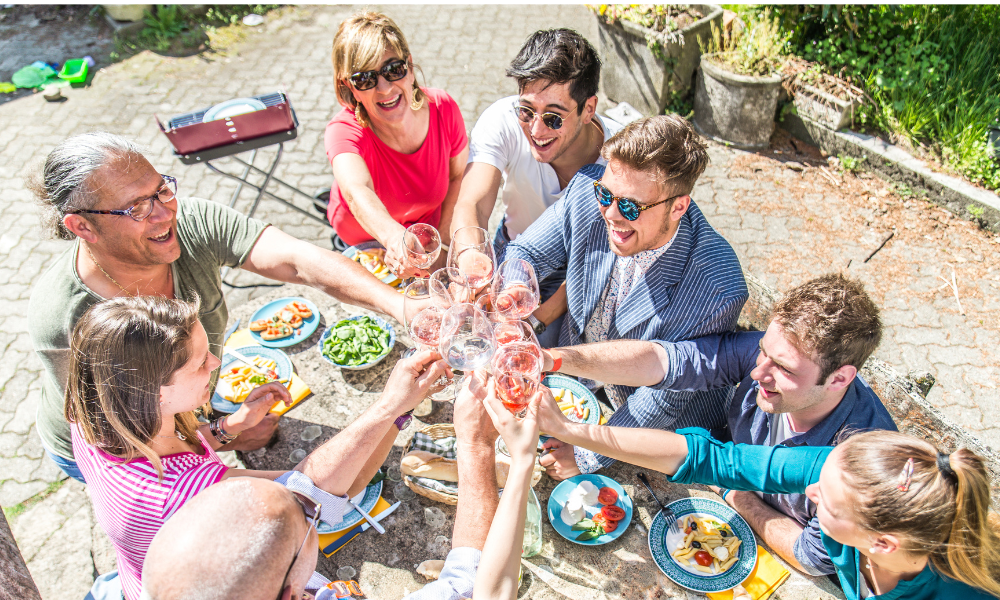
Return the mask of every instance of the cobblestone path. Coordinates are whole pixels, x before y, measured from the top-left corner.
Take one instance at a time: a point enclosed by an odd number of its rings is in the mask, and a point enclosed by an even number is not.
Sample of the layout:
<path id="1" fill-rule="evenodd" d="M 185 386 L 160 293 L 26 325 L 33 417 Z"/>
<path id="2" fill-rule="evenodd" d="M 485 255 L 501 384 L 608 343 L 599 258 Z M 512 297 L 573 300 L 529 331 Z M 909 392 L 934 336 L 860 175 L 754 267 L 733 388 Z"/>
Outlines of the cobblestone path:
<path id="1" fill-rule="evenodd" d="M 712 164 L 693 196 L 710 220 L 735 247 L 746 269 L 781 291 L 816 274 L 845 268 L 869 284 L 883 307 L 888 330 L 879 355 L 900 370 L 929 370 L 939 379 L 929 398 L 945 413 L 995 447 L 1000 447 L 1000 430 L 988 416 L 996 407 L 998 377 L 996 356 L 1000 341 L 1000 244 L 993 238 L 917 200 L 904 201 L 882 181 L 833 174 L 836 185 L 819 172 L 826 161 L 806 147 L 802 156 L 784 139 L 778 139 L 777 154 L 749 154 L 713 145 Z M 224 52 L 172 59 L 147 52 L 100 70 L 90 88 L 68 90 L 69 101 L 49 105 L 37 94 L 0 105 L 0 403 L 0 506 L 11 507 L 46 491 L 62 475 L 44 456 L 34 425 L 41 374 L 28 337 L 25 316 L 32 282 L 69 243 L 45 239 L 22 177 L 67 135 L 101 129 L 128 135 L 149 148 L 148 157 L 160 171 L 177 176 L 183 193 L 228 203 L 236 185 L 201 166 L 184 166 L 174 158 L 152 115 L 163 118 L 233 98 L 285 89 L 300 120 L 298 139 L 286 145 L 278 177 L 310 194 L 331 180 L 322 142 L 324 127 L 336 110 L 329 59 L 332 37 L 337 25 L 355 6 L 283 8 Z M 560 26 L 575 28 L 596 43 L 596 24 L 584 7 L 583 6 L 385 6 L 405 32 L 427 85 L 445 89 L 458 101 L 470 130 L 479 114 L 497 98 L 517 91 L 502 72 L 527 35 L 536 29 Z M 92 516 L 83 486 L 71 481 L 12 520 L 13 529 L 44 598 L 83 597 L 96 573 L 114 566 Z M 329 230 L 274 202 L 264 199 L 256 214 L 291 234 L 329 248 Z M 949 276 L 954 265 L 964 316 L 938 275 Z M 861 262 L 895 224 L 895 238 L 867 264 Z M 268 291 L 233 289 L 228 298 L 232 306 Z M 258 282 L 250 273 L 229 273 L 229 281 L 243 285 Z M 245 209 L 251 196 L 245 189 L 236 208 Z M 265 149 L 257 160 L 259 166 L 274 154 Z M 794 171 L 786 166 L 789 158 L 799 164 Z"/>

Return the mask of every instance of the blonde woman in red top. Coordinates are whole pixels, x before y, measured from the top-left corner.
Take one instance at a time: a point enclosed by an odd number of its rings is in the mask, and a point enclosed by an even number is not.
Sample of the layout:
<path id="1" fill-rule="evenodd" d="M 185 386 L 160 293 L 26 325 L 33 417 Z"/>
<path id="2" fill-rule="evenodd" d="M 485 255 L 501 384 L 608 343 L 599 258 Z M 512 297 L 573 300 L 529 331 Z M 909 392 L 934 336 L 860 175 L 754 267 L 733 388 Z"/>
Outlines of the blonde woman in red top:
<path id="1" fill-rule="evenodd" d="M 385 263 L 400 277 L 427 276 L 427 272 L 407 266 L 402 241 L 404 229 L 417 221 L 438 228 L 446 245 L 449 241 L 450 222 L 468 157 L 468 144 L 464 121 L 456 103 L 445 91 L 417 86 L 413 60 L 403 34 L 391 19 L 380 13 L 364 11 L 343 21 L 334 39 L 333 66 L 337 98 L 344 107 L 326 127 L 325 148 L 335 176 L 327 216 L 340 238 L 349 245 L 377 239 L 386 249 Z"/>

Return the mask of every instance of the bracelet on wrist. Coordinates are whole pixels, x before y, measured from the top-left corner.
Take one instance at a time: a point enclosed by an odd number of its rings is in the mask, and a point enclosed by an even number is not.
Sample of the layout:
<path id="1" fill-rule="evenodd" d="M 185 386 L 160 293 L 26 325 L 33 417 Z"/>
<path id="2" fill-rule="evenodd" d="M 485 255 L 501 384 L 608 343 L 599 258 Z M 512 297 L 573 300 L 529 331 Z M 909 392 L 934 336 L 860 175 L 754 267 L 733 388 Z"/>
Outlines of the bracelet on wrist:
<path id="1" fill-rule="evenodd" d="M 727 501 L 727 497 L 728 495 L 732 490 L 724 488 L 723 488 L 721 489 L 720 489 L 719 493 L 723 501 Z"/>
<path id="2" fill-rule="evenodd" d="M 219 443 L 224 446 L 233 441 L 237 438 L 238 434 L 232 435 L 227 432 L 224 427 L 224 422 L 227 417 L 224 416 L 211 421 L 210 426 L 210 430 L 212 434 Z"/>

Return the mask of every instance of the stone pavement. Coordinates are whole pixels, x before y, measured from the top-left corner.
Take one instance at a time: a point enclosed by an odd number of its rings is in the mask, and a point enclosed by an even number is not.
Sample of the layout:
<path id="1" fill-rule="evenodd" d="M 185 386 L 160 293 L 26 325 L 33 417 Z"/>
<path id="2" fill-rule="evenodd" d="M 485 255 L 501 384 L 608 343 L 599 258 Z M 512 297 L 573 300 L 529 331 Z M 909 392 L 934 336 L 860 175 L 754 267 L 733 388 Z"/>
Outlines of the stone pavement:
<path id="1" fill-rule="evenodd" d="M 802 156 L 779 135 L 775 148 L 784 154 L 749 154 L 713 145 L 713 163 L 693 196 L 710 220 L 733 244 L 746 268 L 781 291 L 818 273 L 846 268 L 867 282 L 884 308 L 887 334 L 879 355 L 901 370 L 920 369 L 933 372 L 940 380 L 929 396 L 934 404 L 995 447 L 1000 447 L 1000 431 L 991 420 L 998 382 L 996 354 L 1000 343 L 1000 248 L 994 239 L 916 200 L 904 201 L 881 180 L 819 174 L 826 161 L 805 147 Z M 40 366 L 32 351 L 24 317 L 32 282 L 68 243 L 46 240 L 22 177 L 67 135 L 100 129 L 124 134 L 147 146 L 149 159 L 160 171 L 179 177 L 182 193 L 227 202 L 236 185 L 200 166 L 184 166 L 174 158 L 154 119 L 205 107 L 225 99 L 285 89 L 300 119 L 299 138 L 287 144 L 278 177 L 310 194 L 331 180 L 322 144 L 324 126 L 337 109 L 330 76 L 329 50 L 337 24 L 357 7 L 291 7 L 270 13 L 264 26 L 247 31 L 245 39 L 222 51 L 188 58 L 166 58 L 147 52 L 102 69 L 89 88 L 68 90 L 66 103 L 48 104 L 37 94 L 0 105 L 0 258 L 0 506 L 11 507 L 47 490 L 61 473 L 43 457 L 33 420 L 39 397 Z M 596 23 L 583 6 L 494 6 L 390 6 L 385 9 L 404 29 L 427 85 L 445 89 L 460 103 L 468 130 L 491 102 L 517 90 L 502 72 L 526 36 L 537 28 L 572 26 L 596 43 Z M 95 524 L 82 486 L 70 481 L 11 521 L 12 527 L 44 598 L 82 597 L 95 575 L 112 567 L 104 538 Z M 257 215 L 295 236 L 329 247 L 329 230 L 272 201 L 263 200 Z M 953 295 L 936 276 L 951 276 L 950 264 L 956 268 L 957 291 L 966 315 L 959 314 Z M 251 300 L 268 289 L 235 289 L 228 295 L 231 305 Z M 867 265 L 861 262 L 895 224 L 896 236 Z M 229 273 L 228 281 L 243 285 L 258 281 L 252 274 Z M 237 208 L 246 208 L 250 197 L 245 189 Z M 799 171 L 786 168 L 786 159 L 795 159 Z M 274 154 L 263 150 L 258 165 Z"/>

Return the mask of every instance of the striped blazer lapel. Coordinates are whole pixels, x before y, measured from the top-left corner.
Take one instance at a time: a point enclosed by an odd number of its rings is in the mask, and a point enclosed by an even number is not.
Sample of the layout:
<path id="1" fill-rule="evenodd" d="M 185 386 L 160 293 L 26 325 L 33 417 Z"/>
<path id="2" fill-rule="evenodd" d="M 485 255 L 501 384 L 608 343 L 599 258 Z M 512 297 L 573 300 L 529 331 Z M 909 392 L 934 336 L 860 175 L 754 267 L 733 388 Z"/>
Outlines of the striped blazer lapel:
<path id="1" fill-rule="evenodd" d="M 616 255 L 611 251 L 603 218 L 592 221 L 581 249 L 582 259 L 582 273 L 567 272 L 567 281 L 570 286 L 574 280 L 582 282 L 580 292 L 568 294 L 570 312 L 579 329 L 577 333 L 581 335 L 601 296 L 610 278 Z"/>
<path id="2" fill-rule="evenodd" d="M 668 249 L 661 255 L 647 272 L 634 285 L 615 315 L 615 328 L 620 338 L 634 338 L 627 334 L 636 327 L 652 318 L 659 320 L 664 317 L 671 299 L 672 288 L 680 282 L 690 257 L 693 243 L 692 229 L 689 216 L 685 215 L 681 220 L 675 238 Z"/>

